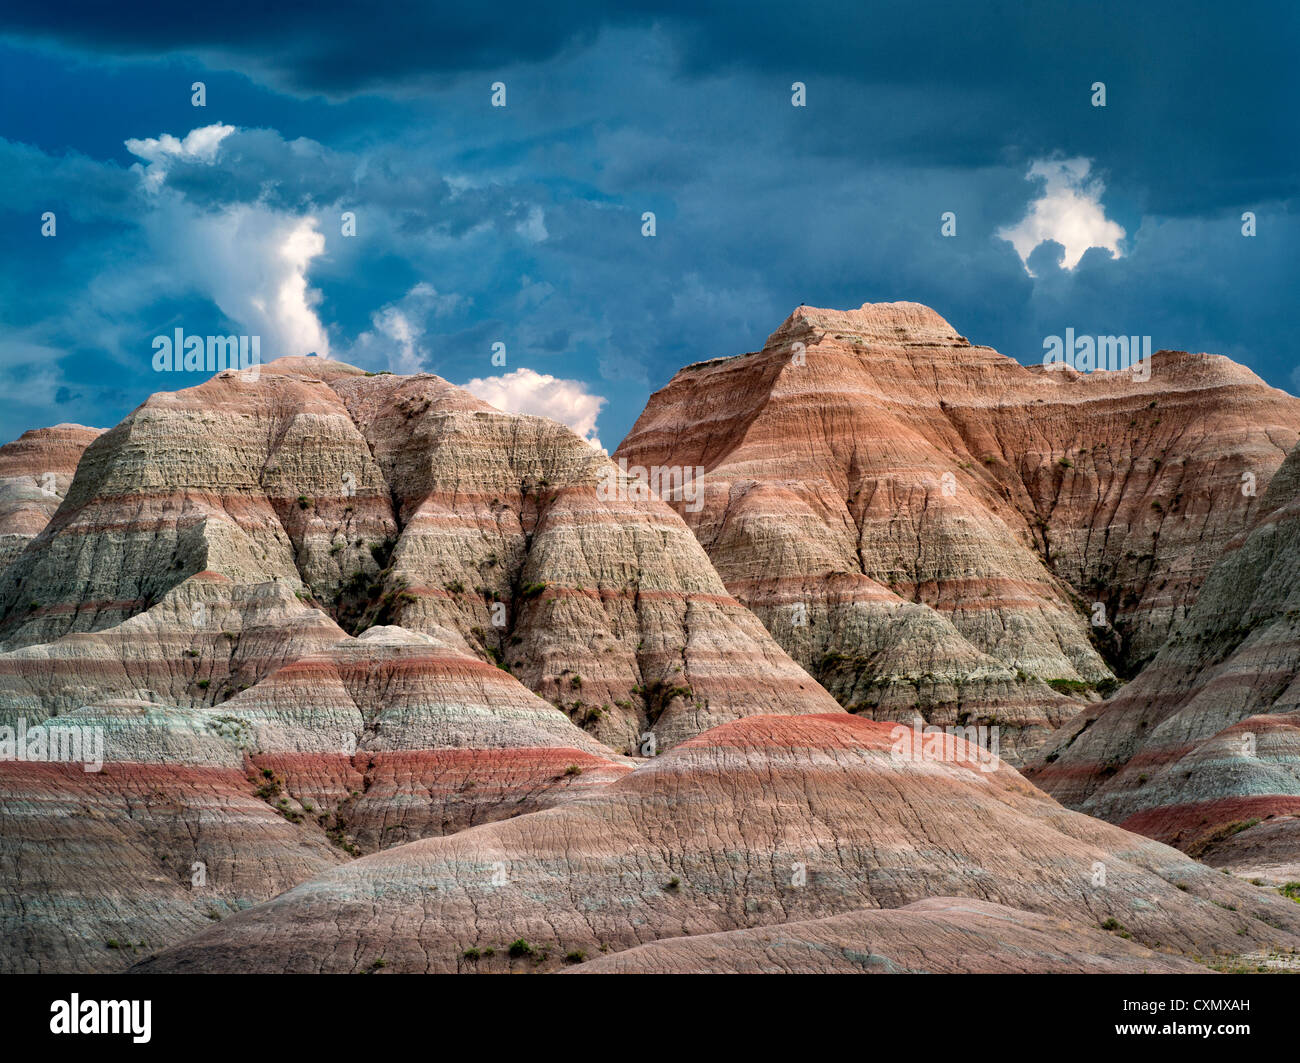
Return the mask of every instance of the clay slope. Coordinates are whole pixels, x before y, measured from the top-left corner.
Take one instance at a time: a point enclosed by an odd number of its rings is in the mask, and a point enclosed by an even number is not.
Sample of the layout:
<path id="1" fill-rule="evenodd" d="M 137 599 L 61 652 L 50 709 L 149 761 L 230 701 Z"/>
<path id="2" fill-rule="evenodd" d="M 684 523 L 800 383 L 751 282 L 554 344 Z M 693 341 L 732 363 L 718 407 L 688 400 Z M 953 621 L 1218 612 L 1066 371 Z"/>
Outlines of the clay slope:
<path id="1" fill-rule="evenodd" d="M 19 439 L 0 447 L 0 572 L 4 569 L 46 525 L 66 493 L 82 453 L 88 444 L 101 434 L 101 430 L 73 424 L 61 424 L 52 427 L 25 432 Z"/>
<path id="2" fill-rule="evenodd" d="M 1054 735 L 1033 775 L 1038 783 L 1068 804 L 1179 846 L 1213 863 L 1235 866 L 1273 878 L 1300 879 L 1300 835 L 1294 825 L 1300 810 L 1300 449 L 1295 449 L 1274 478 L 1250 532 L 1234 542 L 1208 578 L 1194 607 L 1147 668 L 1115 698 L 1090 710 Z"/>
<path id="3" fill-rule="evenodd" d="M 1102 926 L 1149 948 L 1190 956 L 1287 953 L 1300 946 L 1300 909 L 1272 892 L 1243 884 L 1188 859 L 1176 850 L 1062 808 L 1009 769 L 950 736 L 919 760 L 899 753 L 893 726 L 837 713 L 824 716 L 758 716 L 722 725 L 671 750 L 610 785 L 551 809 L 397 847 L 338 868 L 140 963 L 141 971 L 540 971 L 666 939 L 790 924 L 879 908 L 900 908 L 931 897 L 966 897 L 1069 921 L 1077 932 Z M 1012 953 L 1025 928 L 1013 922 L 1004 935 L 978 919 L 1003 955 Z M 956 933 L 953 954 L 939 963 L 958 964 L 970 938 Z M 1118 962 L 1134 957 L 1127 940 L 1109 953 Z"/>
<path id="4" fill-rule="evenodd" d="M 600 740 L 639 751 L 666 747 L 718 721 L 763 711 L 824 712 L 837 706 L 727 593 L 687 527 L 660 502 L 605 504 L 593 487 L 604 458 L 559 424 L 501 414 L 436 378 L 370 377 L 340 364 L 291 358 L 247 375 L 224 373 L 189 391 L 157 395 L 89 446 L 63 504 L 0 580 L 0 725 L 18 730 L 49 724 L 107 738 L 104 768 L 0 758 L 6 825 L 0 832 L 0 969 L 111 970 L 128 964 L 141 941 L 155 948 L 230 910 L 265 900 L 327 865 L 365 852 L 547 807 L 627 774 L 631 764 Z M 192 887 L 187 870 L 195 861 L 208 867 L 207 886 Z M 246 862 L 233 870 L 224 854 L 247 848 Z"/>
<path id="5" fill-rule="evenodd" d="M 102 771 L 86 772 L 80 763 L 7 762 L 0 765 L 0 970 L 7 973 L 119 971 L 149 951 L 276 894 L 347 857 L 320 830 L 304 831 L 256 794 L 246 762 L 237 749 L 220 738 L 200 712 L 121 699 L 90 706 L 60 718 L 60 727 L 99 728 L 106 746 Z"/>
<path id="6" fill-rule="evenodd" d="M 665 495 L 697 534 L 730 591 L 756 612 L 785 648 L 851 711 L 902 719 L 917 711 L 938 723 L 995 718 L 1002 726 L 1003 754 L 1016 756 L 1077 711 L 1078 703 L 1056 694 L 1047 681 L 1069 694 L 1114 684 L 1108 661 L 1125 671 L 1148 657 L 1190 605 L 1215 555 L 1255 516 L 1259 498 L 1242 492 L 1242 473 L 1253 475 L 1259 494 L 1300 433 L 1300 403 L 1223 357 L 1157 352 L 1146 382 L 1133 373 L 1027 368 L 987 347 L 972 346 L 935 312 L 916 304 L 894 302 L 845 312 L 799 307 L 757 353 L 688 365 L 654 396 L 615 456 L 634 469 L 703 469 L 700 497 L 674 487 Z"/>
<path id="7" fill-rule="evenodd" d="M 396 627 L 375 627 L 287 665 L 266 680 L 208 712 L 214 727 L 244 750 L 262 779 L 271 779 L 276 805 L 318 820 L 348 852 L 371 851 L 427 836 L 452 833 L 468 826 L 550 806 L 553 802 L 607 783 L 631 770 L 631 764 L 576 727 L 566 716 L 499 669 L 462 652 L 442 639 Z"/>
<path id="8" fill-rule="evenodd" d="M 13 762 L 0 765 L 0 966 L 7 970 L 116 970 L 139 952 L 185 936 L 211 921 L 274 896 L 312 874 L 357 853 L 550 806 L 577 793 L 606 784 L 631 768 L 502 671 L 425 635 L 379 626 L 295 661 L 217 707 L 112 700 L 60 713 L 44 725 L 103 734 L 103 767 L 88 773 L 81 764 Z"/>
<path id="9" fill-rule="evenodd" d="M 1059 919 L 965 898 L 933 898 L 893 910 L 871 910 L 762 928 L 669 939 L 590 960 L 571 968 L 569 973 L 614 974 L 659 974 L 698 973 L 735 974 L 1050 973 L 1204 973 L 1204 967 L 1136 945 L 1098 929 L 1085 929 Z"/>

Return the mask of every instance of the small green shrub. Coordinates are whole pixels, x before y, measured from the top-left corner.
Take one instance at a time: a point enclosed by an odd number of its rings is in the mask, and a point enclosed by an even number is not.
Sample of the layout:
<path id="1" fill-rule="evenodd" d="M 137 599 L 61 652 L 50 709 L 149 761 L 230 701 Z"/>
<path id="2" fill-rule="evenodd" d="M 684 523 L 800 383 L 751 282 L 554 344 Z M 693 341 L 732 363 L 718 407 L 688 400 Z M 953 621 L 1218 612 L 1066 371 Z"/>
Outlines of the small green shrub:
<path id="1" fill-rule="evenodd" d="M 1060 678 L 1047 680 L 1048 685 L 1059 693 L 1068 694 L 1080 694 L 1085 693 L 1093 689 L 1092 684 L 1084 681 Z"/>

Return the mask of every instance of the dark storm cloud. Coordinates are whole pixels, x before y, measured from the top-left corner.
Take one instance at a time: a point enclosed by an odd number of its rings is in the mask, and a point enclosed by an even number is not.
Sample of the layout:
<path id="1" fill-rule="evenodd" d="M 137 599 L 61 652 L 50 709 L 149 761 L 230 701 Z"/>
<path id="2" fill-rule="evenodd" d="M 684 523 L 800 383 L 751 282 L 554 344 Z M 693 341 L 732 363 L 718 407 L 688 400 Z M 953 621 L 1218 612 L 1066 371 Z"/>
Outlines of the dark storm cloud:
<path id="1" fill-rule="evenodd" d="M 74 398 L 58 418 L 109 424 L 161 383 L 148 371 L 149 336 L 179 320 L 227 332 L 214 292 L 270 254 L 213 267 L 213 215 L 314 219 L 326 247 L 304 271 L 336 354 L 372 369 L 391 367 L 403 326 L 427 367 L 455 381 L 492 374 L 490 344 L 507 342 L 511 364 L 582 381 L 609 400 L 599 430 L 613 447 L 648 395 L 685 362 L 756 348 L 798 302 L 843 308 L 901 298 L 929 303 L 974 341 L 1035 361 L 1047 334 L 1151 334 L 1155 345 L 1222 351 L 1285 385 L 1294 367 L 1287 295 L 1300 279 L 1295 247 L 1296 144 L 1287 122 L 1296 96 L 1293 8 L 1180 4 L 847 4 L 645 5 L 605 15 L 591 5 L 479 5 L 480 10 L 440 13 L 428 6 L 237 5 L 190 16 L 182 7 L 63 5 L 56 18 L 27 1 L 7 4 L 0 25 L 31 62 L 66 62 L 67 103 L 52 145 L 0 144 L 5 233 L 17 233 L 16 253 L 0 270 L 0 366 L 13 365 L 29 407 L 10 409 L 9 436 L 43 420 L 38 401 Z M 1128 230 L 1121 258 L 1093 249 L 1070 271 L 1059 268 L 1060 244 L 1043 242 L 1025 265 L 997 230 L 1018 223 L 1042 190 L 1025 176 L 1034 159 L 1090 158 L 1106 215 Z M 167 155 L 162 193 L 151 198 L 125 158 L 79 147 L 113 124 L 114 141 L 175 135 L 219 121 L 236 126 L 213 157 Z M 32 220 L 54 200 L 68 205 L 58 241 L 42 240 Z M 189 68 L 211 85 L 208 111 L 188 106 Z M 510 108 L 490 110 L 487 86 L 500 75 L 510 82 Z M 14 82 L 0 117 L 20 106 L 39 116 L 43 100 L 21 101 Z M 107 94 L 121 105 L 80 115 L 84 98 Z M 1239 214 L 1259 211 L 1260 236 L 1242 239 Z M 358 238 L 340 238 L 339 213 L 357 211 Z M 808 107 L 790 107 L 790 83 L 807 82 Z M 1108 107 L 1089 106 L 1092 81 L 1107 82 Z M 641 211 L 658 213 L 658 236 L 641 238 Z M 940 236 L 939 214 L 957 212 L 958 237 Z M 259 83 L 242 90 L 232 70 Z"/>
<path id="2" fill-rule="evenodd" d="M 590 38 L 603 22 L 599 4 L 484 3 L 455 5 L 412 2 L 368 5 L 326 0 L 291 0 L 269 4 L 261 0 L 228 0 L 217 7 L 144 1 L 126 6 L 91 0 L 72 0 L 55 8 L 39 3 L 7 3 L 0 15 L 0 33 L 55 41 L 89 51 L 124 56 L 153 56 L 171 51 L 243 57 L 286 85 L 303 92 L 352 93 L 430 76 L 547 59 L 568 44 Z"/>
<path id="3" fill-rule="evenodd" d="M 1115 190 L 1155 213 L 1192 213 L 1247 199 L 1266 200 L 1295 195 L 1300 178 L 1300 151 L 1285 118 L 1298 100 L 1293 48 L 1300 31 L 1300 5 L 1155 0 L 1143 3 L 1083 0 L 1045 5 L 1013 0 L 976 4 L 958 0 L 879 5 L 847 0 L 804 5 L 775 0 L 744 3 L 593 3 L 389 4 L 361 8 L 349 3 L 229 3 L 218 13 L 182 4 L 144 3 L 125 8 L 86 1 L 59 5 L 17 0 L 0 12 L 0 32 L 112 55 L 200 54 L 299 93 L 345 94 L 441 82 L 458 74 L 536 64 L 595 41 L 602 27 L 660 28 L 676 42 L 679 72 L 696 78 L 740 69 L 762 73 L 779 96 L 793 79 L 808 82 L 812 102 L 805 130 L 814 149 L 876 154 L 920 165 L 986 165 L 1052 150 L 1107 159 L 1123 177 Z M 1093 81 L 1106 82 L 1109 106 L 1093 110 L 1087 103 Z"/>

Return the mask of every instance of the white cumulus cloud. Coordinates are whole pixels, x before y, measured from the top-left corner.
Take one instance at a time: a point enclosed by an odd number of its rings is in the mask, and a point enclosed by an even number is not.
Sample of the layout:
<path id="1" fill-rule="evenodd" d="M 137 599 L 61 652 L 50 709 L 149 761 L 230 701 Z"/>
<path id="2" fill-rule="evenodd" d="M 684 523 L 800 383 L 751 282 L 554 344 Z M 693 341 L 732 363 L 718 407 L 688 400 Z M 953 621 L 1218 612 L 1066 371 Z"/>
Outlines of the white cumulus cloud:
<path id="1" fill-rule="evenodd" d="M 542 416 L 563 423 L 597 449 L 604 450 L 596 434 L 596 423 L 600 410 L 607 400 L 600 396 L 589 393 L 582 381 L 561 379 L 524 367 L 499 376 L 472 379 L 463 385 L 468 391 L 504 412 Z"/>
<path id="2" fill-rule="evenodd" d="M 1089 179 L 1091 164 L 1087 158 L 1068 159 L 1038 160 L 1031 165 L 1027 177 L 1043 183 L 1042 195 L 1032 203 L 1026 215 L 1017 225 L 1000 229 L 996 235 L 1012 244 L 1030 274 L 1028 260 L 1033 251 L 1045 241 L 1055 241 L 1064 247 L 1063 268 L 1071 271 L 1090 247 L 1108 249 L 1115 258 L 1123 254 L 1119 244 L 1126 232 L 1118 223 L 1106 218 L 1100 200 L 1105 186 L 1098 178 Z"/>
<path id="3" fill-rule="evenodd" d="M 214 165 L 222 141 L 235 131 L 236 127 L 218 123 L 209 126 L 194 128 L 183 139 L 166 133 L 157 138 L 128 139 L 124 142 L 128 151 L 146 161 L 146 166 L 142 168 L 146 187 L 155 192 L 164 184 L 170 165 L 176 160 Z"/>
<path id="4" fill-rule="evenodd" d="M 286 355 L 329 354 L 329 337 L 317 314 L 319 294 L 309 287 L 307 274 L 313 259 L 325 253 L 325 240 L 314 217 L 285 214 L 260 205 L 240 204 L 215 212 L 201 211 L 179 198 L 158 208 L 145 223 L 152 247 L 174 282 L 209 296 L 225 316 L 251 334 L 261 336 L 262 357 L 267 360 Z M 212 331 L 196 322 L 186 326 L 196 333 Z"/>
<path id="5" fill-rule="evenodd" d="M 195 292 L 209 298 L 225 317 L 249 334 L 260 336 L 263 359 L 310 353 L 329 355 L 329 336 L 316 311 L 321 295 L 309 286 L 308 273 L 313 260 L 325 253 L 325 239 L 315 217 L 276 209 L 261 202 L 233 204 L 220 209 L 203 209 L 167 183 L 169 172 L 176 165 L 217 165 L 222 142 L 237 129 L 233 126 L 218 124 L 193 129 L 182 138 L 165 133 L 158 137 L 127 140 L 124 145 L 147 165 L 134 165 L 150 198 L 151 209 L 142 220 L 158 288 Z M 198 321 L 181 323 L 195 334 L 215 332 L 216 322 Z"/>

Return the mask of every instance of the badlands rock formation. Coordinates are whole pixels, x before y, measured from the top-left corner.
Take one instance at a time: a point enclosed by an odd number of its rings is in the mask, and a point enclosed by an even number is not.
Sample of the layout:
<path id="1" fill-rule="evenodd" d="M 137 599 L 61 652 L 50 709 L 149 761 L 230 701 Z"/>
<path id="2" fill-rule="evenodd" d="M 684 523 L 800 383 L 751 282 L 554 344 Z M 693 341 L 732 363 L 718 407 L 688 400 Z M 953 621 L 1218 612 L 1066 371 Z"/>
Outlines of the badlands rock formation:
<path id="1" fill-rule="evenodd" d="M 557 807 L 386 850 L 338 868 L 212 927 L 138 965 L 142 971 L 455 972 L 551 969 L 661 940 L 797 923 L 796 934 L 812 934 L 806 922 L 879 908 L 902 908 L 927 898 L 962 896 L 1071 923 L 1063 948 L 1102 949 L 1098 927 L 1159 952 L 1204 958 L 1300 948 L 1300 908 L 1272 892 L 1242 883 L 1165 846 L 1060 807 L 1009 768 L 948 735 L 936 749 L 901 751 L 892 725 L 844 715 L 750 717 L 714 728 L 609 784 Z M 1009 964 L 1049 923 L 1016 916 L 999 929 L 987 909 L 964 913 L 953 907 L 950 918 L 959 926 L 932 935 L 940 969 L 967 964 L 972 937 L 984 935 Z M 1120 963 L 1137 958 L 1126 944 L 1108 952 Z M 824 961 L 812 952 L 798 970 L 822 970 Z M 881 921 L 894 939 L 903 923 Z"/>
<path id="2" fill-rule="evenodd" d="M 1045 761 L 1034 768 L 1035 780 L 1065 803 L 1168 842 L 1215 863 L 1283 882 L 1300 880 L 1300 684 L 1300 450 L 1296 448 L 1274 477 L 1248 533 L 1235 540 L 1209 576 L 1193 609 L 1145 670 L 1113 700 L 1094 707 L 1061 729 L 1045 748 Z"/>
<path id="3" fill-rule="evenodd" d="M 896 303 L 844 314 L 800 308 L 760 353 L 687 367 L 653 401 L 618 454 L 632 465 L 705 468 L 699 504 L 680 480 L 671 507 L 559 424 L 501 413 L 437 377 L 374 375 L 318 358 L 293 358 L 153 397 L 108 433 L 62 425 L 3 448 L 9 561 L 0 571 L 0 729 L 0 747 L 23 728 L 104 741 L 93 765 L 0 757 L 0 970 L 354 971 L 655 970 L 1183 970 L 1196 961 L 1284 963 L 1300 945 L 1300 909 L 1272 892 L 1226 877 L 1161 843 L 1060 807 L 1005 764 L 948 735 L 901 756 L 893 718 L 1001 724 L 1003 753 L 1020 759 L 1059 724 L 1044 781 L 1065 797 L 1220 862 L 1286 876 L 1300 817 L 1295 795 L 1294 516 L 1300 469 L 1280 460 L 1300 432 L 1300 404 L 1220 358 L 1160 353 L 1150 379 L 1029 369 L 960 338 L 931 310 Z M 1148 653 L 1191 606 L 1192 614 L 1126 697 L 1154 691 L 1140 708 L 1079 711 L 1079 698 Z M 1114 769 L 1130 756 L 1156 765 L 1147 781 Z M 1235 548 L 1196 598 L 1215 552 Z M 1248 472 L 1267 498 L 1240 489 Z"/>
<path id="4" fill-rule="evenodd" d="M 43 644 L 68 654 L 66 636 L 111 631 L 194 581 L 225 582 L 231 595 L 268 594 L 277 586 L 300 600 L 306 627 L 354 633 L 383 622 L 434 635 L 472 656 L 499 664 L 610 746 L 632 749 L 649 730 L 664 747 L 722 720 L 753 712 L 825 711 L 834 704 L 727 592 L 686 526 L 658 501 L 596 496 L 606 459 L 554 421 L 503 414 L 437 377 L 368 376 L 351 367 L 312 358 L 284 359 L 262 368 L 254 381 L 231 371 L 187 391 L 157 394 L 90 447 L 65 502 L 35 544 L 0 577 L 0 634 L 12 652 Z M 215 704 L 266 676 L 283 658 L 267 658 L 235 639 L 210 667 L 163 678 L 167 696 L 191 704 Z M 199 607 L 196 620 L 180 620 L 182 638 L 213 625 L 189 591 L 183 603 L 172 599 L 163 627 L 177 625 L 177 606 Z M 40 696 L 59 698 L 42 671 Z M 178 656 L 168 652 L 158 667 L 175 672 Z"/>
<path id="5" fill-rule="evenodd" d="M 997 718 L 1005 755 L 1016 756 L 1077 711 L 1078 704 L 1048 688 L 1050 680 L 1067 693 L 1113 684 L 1109 662 L 1125 672 L 1150 656 L 1193 601 L 1215 555 L 1257 515 L 1258 496 L 1243 493 L 1243 475 L 1249 473 L 1259 494 L 1300 434 L 1300 403 L 1225 358 L 1169 352 L 1153 355 L 1148 374 L 1028 368 L 986 347 L 972 346 L 935 312 L 917 304 L 894 302 L 843 312 L 799 307 L 760 352 L 688 365 L 654 396 L 615 456 L 634 469 L 703 469 L 698 499 L 676 488 L 665 495 L 697 534 L 731 593 L 756 612 L 785 648 L 851 711 L 902 719 L 918 711 L 937 723 Z"/>
<path id="6" fill-rule="evenodd" d="M 502 414 L 439 379 L 375 376 L 319 359 L 285 359 L 250 374 L 224 373 L 188 391 L 157 395 L 90 445 L 58 512 L 0 577 L 0 725 L 19 730 L 44 724 L 107 737 L 103 769 L 11 760 L 0 764 L 6 821 L 0 833 L 0 969 L 112 970 L 127 965 L 142 941 L 154 948 L 357 854 L 551 806 L 626 775 L 632 763 L 609 745 L 641 753 L 669 747 L 717 722 L 759 712 L 829 712 L 839 707 L 726 591 L 690 531 L 662 502 L 597 498 L 598 473 L 608 460 L 557 423 Z"/>
<path id="7" fill-rule="evenodd" d="M 0 447 L 0 572 L 4 569 L 46 525 L 66 493 L 82 453 L 88 444 L 100 434 L 102 430 L 71 424 L 62 424 L 53 427 L 25 432 L 19 439 Z"/>
<path id="8" fill-rule="evenodd" d="M 370 851 L 422 837 L 450 833 L 472 825 L 549 806 L 556 799 L 606 784 L 631 770 L 631 762 L 618 757 L 500 669 L 461 652 L 437 638 L 396 627 L 376 627 L 288 665 L 211 713 L 216 728 L 249 750 L 253 767 L 284 786 L 277 803 L 310 813 L 347 838 L 349 847 Z"/>

